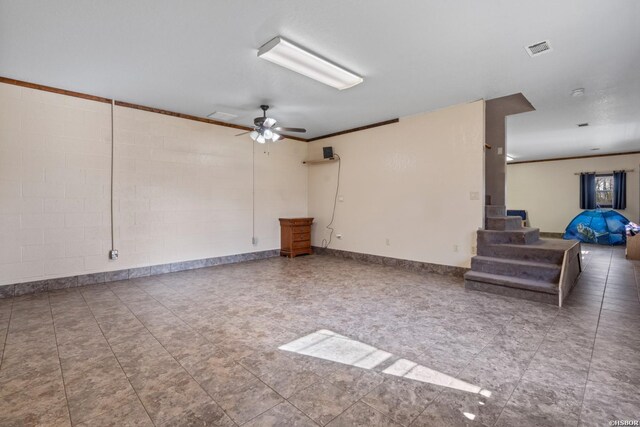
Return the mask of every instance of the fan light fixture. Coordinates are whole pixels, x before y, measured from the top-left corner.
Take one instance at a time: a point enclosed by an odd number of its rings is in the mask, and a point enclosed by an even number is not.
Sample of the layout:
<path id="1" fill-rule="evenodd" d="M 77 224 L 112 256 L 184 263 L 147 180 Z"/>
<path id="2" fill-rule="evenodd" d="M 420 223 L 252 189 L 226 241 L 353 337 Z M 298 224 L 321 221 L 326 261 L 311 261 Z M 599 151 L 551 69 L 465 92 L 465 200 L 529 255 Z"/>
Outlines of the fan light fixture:
<path id="1" fill-rule="evenodd" d="M 580 97 L 584 95 L 585 93 L 585 89 L 583 88 L 578 88 L 571 91 L 571 95 L 574 97 Z"/>
<path id="2" fill-rule="evenodd" d="M 310 52 L 307 50 L 278 36 L 263 45 L 259 50 L 257 55 L 261 58 L 269 61 L 325 84 L 340 90 L 348 89 L 363 82 L 363 78 Z"/>
<path id="3" fill-rule="evenodd" d="M 285 138 L 278 133 L 283 132 L 306 133 L 306 129 L 302 128 L 287 127 L 278 125 L 276 126 L 277 121 L 274 119 L 266 116 L 266 113 L 269 108 L 268 104 L 259 106 L 263 112 L 263 116 L 254 118 L 254 129 L 235 135 L 239 136 L 248 134 L 252 140 L 262 144 L 269 142 L 275 142 Z"/>

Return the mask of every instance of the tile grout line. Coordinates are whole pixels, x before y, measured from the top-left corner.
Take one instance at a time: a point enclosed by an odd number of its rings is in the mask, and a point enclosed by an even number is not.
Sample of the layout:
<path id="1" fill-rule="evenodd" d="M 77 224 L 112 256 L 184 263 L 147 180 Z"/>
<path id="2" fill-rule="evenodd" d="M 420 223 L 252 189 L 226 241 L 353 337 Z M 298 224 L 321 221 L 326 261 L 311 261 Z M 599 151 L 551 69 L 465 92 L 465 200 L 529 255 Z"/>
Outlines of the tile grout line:
<path id="1" fill-rule="evenodd" d="M 385 414 L 384 414 L 366 402 L 361 399 L 363 399 L 367 396 L 377 388 L 376 386 L 374 389 L 369 392 L 348 408 L 347 407 L 347 411 L 349 409 L 354 405 L 359 402 L 365 405 L 376 412 L 380 413 L 381 415 L 395 423 L 399 425 L 404 427 L 408 427 L 417 417 L 410 420 L 409 424 L 404 424 L 389 416 Z M 346 410 L 342 412 L 346 412 Z"/>
<path id="2" fill-rule="evenodd" d="M 115 291 L 108 286 L 109 289 L 136 319 L 145 329 L 158 343 L 165 351 L 180 367 L 200 388 L 223 412 L 230 419 L 235 423 L 233 419 L 224 409 L 202 386 L 191 374 L 166 348 L 164 344 L 149 330 L 147 326 L 131 309 L 120 297 Z M 134 283 L 133 286 L 141 290 L 155 300 L 155 299 L 145 291 L 141 289 Z M 249 371 L 247 370 L 250 374 L 259 379 Z M 156 300 L 159 304 L 163 305 L 158 301 Z M 187 323 L 187 325 L 191 330 L 191 328 Z M 168 310 L 170 309 L 164 307 Z M 178 316 L 176 316 L 181 320 Z"/>
<path id="3" fill-rule="evenodd" d="M 342 412 L 339 416 L 341 415 L 357 403 L 361 403 L 365 405 L 376 412 L 381 414 L 384 417 L 401 426 L 407 427 L 420 416 L 433 401 L 438 397 L 442 390 L 439 391 L 432 401 L 428 403 L 424 410 L 420 412 L 420 414 L 410 420 L 408 424 L 404 424 L 392 417 L 388 415 L 383 413 L 379 410 L 363 400 L 365 398 L 381 385 L 388 379 L 384 376 L 384 381 L 380 384 L 372 389 Z M 415 369 L 414 366 L 411 370 Z"/>
<path id="4" fill-rule="evenodd" d="M 523 378 L 530 366 L 537 353 L 544 342 L 549 332 L 553 327 L 553 322 L 556 320 L 560 313 L 560 310 L 558 309 L 554 317 L 549 326 L 546 330 L 541 341 L 537 346 L 526 366 L 519 378 L 515 386 L 511 392 L 506 400 L 504 405 L 501 409 L 493 425 L 497 424 L 505 409 L 509 403 L 514 393 L 520 384 Z"/>
<path id="5" fill-rule="evenodd" d="M 197 334 L 205 340 L 211 344 L 215 346 L 217 344 L 201 333 L 195 328 L 186 320 L 182 318 L 179 314 L 167 306 L 160 300 L 150 293 L 146 289 L 139 287 L 141 286 L 133 284 L 138 288 L 144 292 L 166 309 L 186 325 Z M 198 301 L 178 291 L 167 285 L 159 279 L 160 284 L 169 291 L 174 292 L 182 297 L 186 298 L 192 302 L 197 303 Z M 238 360 L 223 350 L 219 350 L 228 357 L 232 359 L 246 370 L 257 378 L 260 379 L 242 364 L 238 358 Z M 289 330 L 288 328 L 283 327 L 284 329 Z M 308 386 L 304 388 L 305 390 Z M 267 387 L 272 388 L 268 386 L 268 384 Z"/>
<path id="6" fill-rule="evenodd" d="M 364 402 L 361 402 L 361 397 L 354 402 L 337 415 L 328 422 L 325 424 L 327 424 L 331 423 L 358 403 L 362 403 L 372 409 L 376 412 L 380 413 L 384 417 L 389 419 L 392 421 L 394 421 L 390 418 L 385 416 L 377 410 L 368 405 Z"/>
<path id="7" fill-rule="evenodd" d="M 286 398 L 275 391 L 268 384 L 264 384 L 271 389 L 281 397 L 285 400 L 283 401 L 286 402 L 298 410 L 315 424 L 319 426 L 323 425 L 317 422 L 309 415 L 303 410 L 290 401 L 289 400 L 293 395 L 288 398 Z M 294 392 L 294 394 L 299 393 L 313 386 L 319 382 L 315 382 L 304 387 Z M 333 385 L 331 382 L 316 374 L 313 371 L 312 373 L 320 378 L 320 382 L 324 381 L 328 382 Z M 245 424 L 255 419 L 261 415 L 269 410 L 267 410 L 248 421 L 242 424 Z M 259 377 L 258 379 L 264 383 Z"/>
<path id="8" fill-rule="evenodd" d="M 214 346 L 218 345 L 212 341 L 202 334 L 188 322 L 180 317 L 179 315 L 170 308 L 166 306 L 163 302 L 159 300 L 153 295 L 148 292 L 137 284 L 132 285 L 143 292 L 159 304 L 177 318 L 181 321 L 190 329 L 199 336 L 212 345 Z M 219 351 L 223 353 L 227 357 L 233 360 L 237 363 L 244 369 L 252 375 L 257 378 L 257 376 L 247 369 L 242 365 L 233 357 L 223 350 L 221 348 Z M 168 290 L 173 291 L 173 289 L 167 286 L 160 281 L 163 287 L 167 288 Z M 138 319 L 145 328 L 146 329 L 155 337 L 142 321 Z M 176 362 L 180 363 L 171 354 L 167 351 L 172 357 Z M 116 293 L 112 291 L 120 301 L 122 301 Z M 126 303 L 122 303 L 131 311 Z M 133 312 L 131 313 L 137 318 L 139 318 Z M 194 299 L 186 297 L 192 301 Z M 157 338 L 155 339 L 160 342 Z"/>
<path id="9" fill-rule="evenodd" d="M 248 369 L 238 360 L 228 354 L 226 355 L 232 359 L 255 377 L 267 387 L 273 391 L 278 395 L 308 418 L 314 423 L 318 425 L 321 425 L 311 418 L 312 417 L 302 409 L 298 407 L 287 398 L 283 396 L 266 383 L 260 378 Z M 182 321 L 191 329 L 207 341 L 214 345 L 216 343 L 211 342 L 208 338 L 196 331 L 191 325 L 172 310 L 164 305 L 161 301 L 157 299 L 152 295 L 148 293 L 145 289 L 140 289 L 150 296 Z M 362 399 L 360 398 L 331 420 L 330 423 Z M 320 378 L 320 381 L 325 381 L 344 391 L 342 388 L 335 385 L 330 381 L 316 374 L 312 371 L 309 371 Z M 299 390 L 295 391 L 294 394 L 299 393 L 317 384 L 317 382 L 308 385 Z M 266 410 L 247 421 L 243 425 L 257 418 L 261 415 L 267 412 L 277 405 L 274 406 Z M 175 290 L 160 281 L 163 287 L 175 292 Z M 193 301 L 194 300 L 186 295 L 186 298 Z M 179 296 L 184 294 L 178 292 Z M 222 349 L 221 351 L 226 354 Z M 134 285 L 134 286 L 138 287 L 140 286 Z"/>
<path id="10" fill-rule="evenodd" d="M 309 418 L 316 424 L 320 426 L 322 426 L 323 425 L 318 422 L 317 422 L 311 418 L 311 416 L 306 413 L 303 409 L 297 406 L 287 398 L 284 400 L 302 413 Z M 318 377 L 322 380 L 320 381 L 325 381 L 333 386 L 338 388 L 342 391 L 345 391 L 341 388 L 336 386 L 328 380 L 318 375 Z M 296 393 L 299 393 L 306 390 L 310 388 L 317 383 L 313 383 L 297 391 Z M 328 424 L 344 412 L 344 411 L 337 415 L 324 425 Z M 353 407 L 353 404 L 349 406 L 349 409 L 352 405 Z M 355 404 L 357 401 L 353 403 Z M 294 396 L 289 396 L 292 397 Z"/>
<path id="11" fill-rule="evenodd" d="M 69 401 L 67 393 L 67 389 L 64 377 L 64 372 L 62 366 L 62 362 L 60 356 L 57 335 L 56 331 L 55 320 L 53 314 L 51 303 L 50 293 L 47 290 L 47 300 L 51 317 L 52 326 L 55 340 L 56 344 L 56 352 L 60 369 L 61 379 L 62 381 L 65 398 L 67 413 L 68 414 L 70 423 L 73 425 L 70 412 Z"/>
<path id="12" fill-rule="evenodd" d="M 138 393 L 133 386 L 129 378 L 123 368 L 121 364 L 110 343 L 106 337 L 102 328 L 95 315 L 93 310 L 87 301 L 83 293 L 79 289 L 78 292 L 82 298 L 90 312 L 95 322 L 100 330 L 103 337 L 120 368 L 125 378 L 138 399 L 140 403 L 152 424 L 155 426 L 156 424 L 153 420 L 146 407 L 142 401 Z"/>
<path id="13" fill-rule="evenodd" d="M 248 369 L 238 360 L 234 357 L 228 354 L 223 350 L 219 350 L 248 372 L 263 384 L 283 399 L 283 401 L 288 403 L 297 409 L 308 418 L 313 422 L 319 425 L 316 421 L 311 418 L 308 414 L 288 400 L 290 398 L 286 398 L 279 393 L 266 383 L 260 378 Z M 141 290 L 148 295 L 175 316 L 183 322 L 192 330 L 206 341 L 215 346 L 216 344 L 203 335 L 199 332 L 185 320 L 183 319 L 176 313 L 153 295 L 149 293 L 146 289 L 142 288 L 138 285 L 134 284 L 135 287 Z M 253 420 L 277 406 L 283 402 L 281 402 L 262 412 L 244 423 L 245 424 Z M 317 383 L 313 383 L 299 390 L 298 390 L 293 394 L 298 393 L 311 387 Z M 175 290 L 160 281 L 161 285 L 167 289 L 175 292 Z M 321 379 L 321 381 L 325 381 L 325 379 L 319 376 L 317 377 Z M 194 300 L 190 297 L 186 297 L 188 300 Z M 223 408 L 211 397 L 221 408 Z M 233 420 L 233 418 L 229 416 L 229 418 Z M 194 377 L 194 381 L 198 382 L 197 381 Z M 181 292 L 177 294 L 182 295 Z M 226 413 L 226 411 L 222 410 Z"/>
<path id="14" fill-rule="evenodd" d="M 296 409 L 303 415 L 311 422 L 315 425 L 320 426 L 318 427 L 322 426 L 314 420 L 307 414 L 299 408 L 298 408 L 286 399 L 284 399 L 284 401 L 277 404 L 263 412 L 248 420 L 241 424 L 240 426 L 242 426 L 246 425 L 272 409 L 284 403 L 286 403 L 292 406 Z"/>
<path id="15" fill-rule="evenodd" d="M 595 348 L 598 330 L 603 307 L 604 300 L 608 281 L 609 274 L 613 257 L 613 250 L 611 249 L 609 257 L 609 264 L 607 270 L 607 275 L 605 279 L 605 284 L 604 286 L 602 300 L 600 305 L 600 309 L 598 313 L 598 319 L 594 336 L 594 343 L 591 351 L 587 373 L 587 378 L 584 387 L 580 404 L 580 409 L 578 415 L 578 425 L 580 424 L 582 415 L 582 410 L 584 406 L 584 398 L 586 394 L 586 388 L 589 381 L 589 377 L 591 372 L 591 365 Z"/>
<path id="16" fill-rule="evenodd" d="M 301 409 L 296 406 L 287 399 L 282 396 L 278 392 L 278 395 L 284 399 L 283 401 L 261 413 L 243 423 L 242 425 L 245 425 L 252 421 L 256 419 L 265 413 L 285 402 L 292 406 L 296 409 L 314 424 L 319 426 L 323 426 L 314 420 L 305 412 Z M 307 389 L 313 385 L 318 383 L 313 383 L 297 391 L 300 392 Z M 265 384 L 267 387 L 271 388 L 271 387 Z M 257 379 L 261 381 L 260 378 Z M 273 391 L 277 393 L 277 392 L 275 390 Z"/>
<path id="17" fill-rule="evenodd" d="M 489 346 L 492 341 L 493 341 L 501 331 L 497 331 L 485 345 L 475 354 L 469 360 L 469 361 L 465 364 L 457 371 L 455 375 L 459 375 L 464 372 L 465 369 L 472 364 L 475 359 L 481 354 L 483 350 Z M 409 426 L 425 412 L 432 404 L 436 402 L 444 390 L 444 389 L 450 387 L 443 386 L 436 395 L 430 403 L 413 419 L 411 421 L 408 425 Z M 513 320 L 517 315 L 514 314 L 509 320 L 509 322 Z"/>
<path id="18" fill-rule="evenodd" d="M 4 356 L 7 343 L 7 340 L 10 326 L 13 314 L 13 309 L 15 300 L 14 297 L 12 297 L 10 310 L 9 317 L 6 330 L 3 344 L 2 349 L 2 353 L 0 356 L 0 369 L 1 371 L 3 360 L 4 362 Z"/>
<path id="19" fill-rule="evenodd" d="M 208 338 L 199 332 L 185 320 L 181 318 L 178 314 L 164 304 L 164 303 L 148 292 L 143 288 L 136 284 L 132 285 L 134 286 L 146 294 L 155 301 L 163 307 L 173 315 L 181 321 L 190 329 L 209 343 L 214 346 L 218 345 L 213 342 Z M 283 396 L 263 381 L 256 375 L 248 369 L 238 360 L 234 357 L 225 352 L 223 349 L 218 350 L 231 359 L 256 379 L 270 389 L 284 400 L 288 402 L 288 399 Z M 136 317 L 147 330 L 159 343 L 167 352 L 191 377 L 199 385 L 201 384 L 194 378 L 191 375 L 173 356 L 146 326 L 143 322 L 138 319 L 136 315 L 132 311 L 132 314 Z M 218 402 L 203 389 L 207 395 L 209 395 L 212 400 L 226 413 L 226 412 L 218 403 Z M 273 408 L 273 407 L 268 409 L 252 418 L 251 420 L 259 416 Z M 162 286 L 171 291 L 175 291 L 161 282 Z M 115 295 L 122 301 L 118 295 L 114 292 Z M 124 305 L 131 311 L 127 305 L 123 302 Z M 309 387 L 314 384 L 312 384 L 304 388 L 305 389 Z M 227 414 L 232 421 L 234 419 Z M 188 299 L 192 300 L 192 298 L 187 297 Z M 250 422 L 249 420 L 244 423 Z M 283 403 L 279 402 L 278 404 Z M 276 404 L 274 407 L 278 405 Z"/>

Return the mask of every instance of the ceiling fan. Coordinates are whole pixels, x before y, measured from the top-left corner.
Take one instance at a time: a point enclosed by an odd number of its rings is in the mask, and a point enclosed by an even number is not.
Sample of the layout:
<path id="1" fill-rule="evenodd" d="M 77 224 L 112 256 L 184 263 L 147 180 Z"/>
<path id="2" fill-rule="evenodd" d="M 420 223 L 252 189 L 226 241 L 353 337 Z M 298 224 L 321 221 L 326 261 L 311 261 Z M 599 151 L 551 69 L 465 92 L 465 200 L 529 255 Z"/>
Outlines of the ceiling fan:
<path id="1" fill-rule="evenodd" d="M 252 140 L 262 144 L 269 142 L 276 142 L 285 138 L 276 132 L 290 132 L 303 133 L 307 130 L 303 128 L 295 128 L 279 126 L 275 126 L 277 122 L 272 118 L 266 116 L 266 113 L 269 108 L 268 104 L 259 106 L 263 112 L 263 116 L 254 118 L 254 130 L 241 133 L 235 136 L 240 136 L 249 133 Z"/>

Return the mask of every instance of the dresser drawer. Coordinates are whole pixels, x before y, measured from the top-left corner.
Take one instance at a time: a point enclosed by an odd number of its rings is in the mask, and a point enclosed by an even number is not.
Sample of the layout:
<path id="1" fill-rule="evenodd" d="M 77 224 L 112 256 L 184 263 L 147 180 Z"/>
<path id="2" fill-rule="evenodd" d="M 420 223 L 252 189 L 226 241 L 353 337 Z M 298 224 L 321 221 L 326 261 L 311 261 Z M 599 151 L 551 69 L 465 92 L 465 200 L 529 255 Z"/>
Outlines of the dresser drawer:
<path id="1" fill-rule="evenodd" d="M 310 247 L 310 241 L 308 240 L 304 241 L 294 241 L 292 244 L 292 248 L 295 249 L 305 249 Z"/>
<path id="2" fill-rule="evenodd" d="M 305 226 L 295 226 L 291 227 L 291 231 L 293 234 L 310 233 L 311 229 L 312 228 L 308 225 L 303 225 Z"/>
<path id="3" fill-rule="evenodd" d="M 302 233 L 296 233 L 292 234 L 292 238 L 294 242 L 301 241 L 309 241 L 310 239 L 310 234 L 309 232 L 306 232 Z"/>

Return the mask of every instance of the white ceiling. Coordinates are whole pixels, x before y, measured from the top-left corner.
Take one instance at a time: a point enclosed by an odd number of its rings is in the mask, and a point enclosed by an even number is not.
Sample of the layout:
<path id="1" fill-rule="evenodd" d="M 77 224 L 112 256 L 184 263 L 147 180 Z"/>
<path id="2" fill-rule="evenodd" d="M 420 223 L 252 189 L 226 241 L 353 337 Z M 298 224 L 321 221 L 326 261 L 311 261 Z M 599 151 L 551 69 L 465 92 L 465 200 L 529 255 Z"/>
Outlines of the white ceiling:
<path id="1" fill-rule="evenodd" d="M 232 123 L 247 125 L 259 114 L 258 105 L 269 102 L 273 107 L 271 114 L 285 126 L 307 127 L 307 138 L 482 98 L 491 98 L 522 92 L 538 110 L 508 119 L 508 152 L 519 160 L 595 153 L 589 149 L 599 147 L 598 153 L 640 150 L 640 2 L 636 0 L 483 0 L 406 0 L 393 2 L 384 0 L 162 1 L 155 0 L 77 1 L 0 0 L 0 76 L 13 78 L 203 117 L 216 110 L 240 115 Z M 257 48 L 278 34 L 308 48 L 364 76 L 365 83 L 341 92 L 256 57 Z M 522 47 L 549 38 L 554 51 L 531 59 Z M 585 97 L 571 98 L 571 89 L 585 87 Z M 589 128 L 576 128 L 580 122 L 590 122 Z"/>

